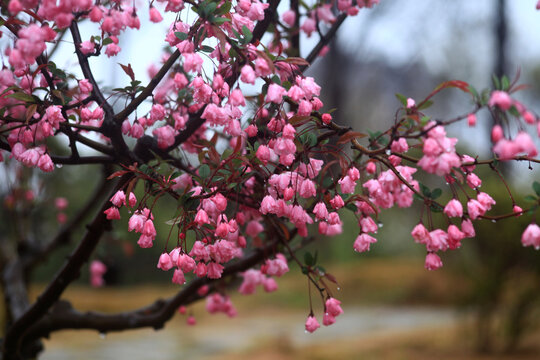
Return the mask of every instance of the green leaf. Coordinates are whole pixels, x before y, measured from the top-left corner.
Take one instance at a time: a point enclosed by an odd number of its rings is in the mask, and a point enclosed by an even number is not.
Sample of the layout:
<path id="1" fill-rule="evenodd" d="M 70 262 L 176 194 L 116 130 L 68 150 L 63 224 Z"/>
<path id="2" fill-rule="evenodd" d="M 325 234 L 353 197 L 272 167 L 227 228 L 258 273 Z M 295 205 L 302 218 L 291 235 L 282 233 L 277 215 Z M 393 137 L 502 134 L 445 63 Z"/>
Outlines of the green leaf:
<path id="1" fill-rule="evenodd" d="M 431 193 L 431 197 L 432 199 L 436 199 L 441 196 L 442 192 L 443 191 L 439 188 L 434 189 Z"/>
<path id="2" fill-rule="evenodd" d="M 423 116 L 420 121 L 421 125 L 423 126 L 427 125 L 427 124 L 430 120 L 431 118 L 428 116 Z"/>
<path id="3" fill-rule="evenodd" d="M 403 95 L 399 93 L 396 93 L 395 95 L 397 99 L 401 102 L 402 105 L 406 107 L 407 105 L 407 97 L 406 97 Z"/>
<path id="4" fill-rule="evenodd" d="M 311 253 L 309 252 L 305 252 L 304 255 L 304 263 L 309 267 L 315 265 L 315 259 Z"/>
<path id="5" fill-rule="evenodd" d="M 218 25 L 218 26 L 224 24 L 226 22 L 230 22 L 231 20 L 227 18 L 223 17 L 217 17 L 212 20 L 212 23 Z"/>
<path id="6" fill-rule="evenodd" d="M 431 192 L 428 187 L 421 183 L 419 183 L 419 185 L 421 192 L 424 196 L 429 198 L 431 196 Z"/>
<path id="7" fill-rule="evenodd" d="M 492 79 L 495 89 L 500 90 L 501 90 L 501 84 L 499 79 L 494 73 L 492 76 Z"/>
<path id="8" fill-rule="evenodd" d="M 501 86 L 502 90 L 506 91 L 508 90 L 510 86 L 510 82 L 507 76 L 505 75 L 504 74 L 501 80 Z"/>
<path id="9" fill-rule="evenodd" d="M 345 205 L 345 209 L 346 208 L 356 213 L 357 209 L 357 206 L 353 203 L 349 203 Z"/>
<path id="10" fill-rule="evenodd" d="M 247 43 L 251 42 L 252 38 L 253 38 L 253 34 L 252 33 L 246 25 L 243 25 L 242 30 L 242 35 L 243 33 L 245 43 Z"/>
<path id="11" fill-rule="evenodd" d="M 232 5 L 232 3 L 231 1 L 227 1 L 215 11 L 215 15 L 217 16 L 229 13 L 231 9 Z"/>
<path id="12" fill-rule="evenodd" d="M 433 105 L 433 101 L 429 100 L 427 101 L 426 101 L 417 109 L 420 110 L 426 109 L 432 106 Z"/>
<path id="13" fill-rule="evenodd" d="M 526 202 L 530 202 L 535 203 L 539 200 L 537 198 L 531 195 L 526 195 L 524 199 Z"/>
<path id="14" fill-rule="evenodd" d="M 479 99 L 480 97 L 476 89 L 471 85 L 469 85 L 468 89 L 471 94 L 472 94 L 474 99 Z"/>
<path id="15" fill-rule="evenodd" d="M 174 32 L 175 36 L 179 39 L 183 41 L 184 40 L 186 40 L 188 38 L 188 34 L 187 33 L 179 32 Z"/>
<path id="16" fill-rule="evenodd" d="M 315 146 L 317 143 L 317 137 L 314 132 L 310 132 L 307 134 L 306 143 L 307 145 L 311 147 Z"/>
<path id="17" fill-rule="evenodd" d="M 5 96 L 8 98 L 12 98 L 21 101 L 34 103 L 35 101 L 34 97 L 31 95 L 21 92 L 16 92 Z"/>
<path id="18" fill-rule="evenodd" d="M 111 38 L 105 38 L 102 42 L 102 44 L 103 46 L 108 45 L 114 42 L 113 41 Z"/>
<path id="19" fill-rule="evenodd" d="M 210 53 L 214 51 L 214 48 L 206 45 L 204 45 L 199 48 L 201 51 Z"/>
<path id="20" fill-rule="evenodd" d="M 534 191 L 535 191 L 536 195 L 540 197 L 540 183 L 536 181 L 535 180 L 532 186 Z"/>
<path id="21" fill-rule="evenodd" d="M 210 169 L 208 165 L 206 164 L 204 164 L 200 166 L 199 171 L 199 175 L 201 178 L 202 179 L 206 179 L 210 174 Z"/>

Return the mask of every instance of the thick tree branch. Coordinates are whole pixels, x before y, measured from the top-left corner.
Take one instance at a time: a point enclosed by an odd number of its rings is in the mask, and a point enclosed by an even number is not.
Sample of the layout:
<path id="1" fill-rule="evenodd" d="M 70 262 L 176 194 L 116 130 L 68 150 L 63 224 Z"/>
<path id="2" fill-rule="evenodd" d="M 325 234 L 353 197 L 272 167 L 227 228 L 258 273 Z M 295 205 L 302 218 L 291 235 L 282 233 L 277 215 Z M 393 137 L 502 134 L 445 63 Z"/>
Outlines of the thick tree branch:
<path id="1" fill-rule="evenodd" d="M 206 277 L 193 280 L 187 286 L 172 297 L 165 300 L 160 299 L 148 306 L 136 310 L 114 314 L 106 314 L 94 312 L 82 313 L 72 308 L 67 302 L 63 302 L 31 327 L 27 333 L 25 341 L 29 341 L 46 336 L 55 330 L 66 329 L 93 329 L 102 333 L 148 327 L 160 330 L 164 325 L 174 314 L 180 305 L 187 305 L 201 298 L 196 292 L 200 287 L 207 284 L 211 285 L 223 281 L 223 278 L 237 274 L 250 268 L 262 261 L 267 255 L 279 242 L 275 241 L 261 249 L 257 249 L 253 253 L 226 267 L 223 272 L 222 279 L 212 280 Z"/>
<path id="2" fill-rule="evenodd" d="M 102 235 L 108 227 L 110 222 L 103 212 L 109 205 L 107 198 L 92 221 L 87 227 L 87 231 L 80 243 L 54 278 L 27 311 L 15 321 L 8 330 L 4 339 L 3 350 L 6 357 L 6 360 L 16 358 L 21 344 L 21 339 L 28 328 L 42 317 L 60 297 L 67 286 L 73 281 L 79 277 L 81 267 L 88 259 L 97 245 Z M 128 175 L 117 182 L 111 195 L 127 181 Z"/>

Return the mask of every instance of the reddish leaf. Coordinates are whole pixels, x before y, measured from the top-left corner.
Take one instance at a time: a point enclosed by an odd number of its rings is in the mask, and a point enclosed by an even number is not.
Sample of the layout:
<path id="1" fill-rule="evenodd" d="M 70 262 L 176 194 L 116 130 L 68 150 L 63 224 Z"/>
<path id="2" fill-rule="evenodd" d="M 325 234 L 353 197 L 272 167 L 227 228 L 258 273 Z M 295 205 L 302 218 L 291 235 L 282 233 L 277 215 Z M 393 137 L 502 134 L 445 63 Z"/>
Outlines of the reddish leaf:
<path id="1" fill-rule="evenodd" d="M 301 116 L 295 115 L 289 119 L 289 123 L 294 126 L 299 126 L 304 124 L 311 120 L 311 116 Z"/>
<path id="2" fill-rule="evenodd" d="M 327 273 L 323 276 L 332 282 L 338 285 L 339 285 L 336 278 L 331 274 Z"/>
<path id="3" fill-rule="evenodd" d="M 131 171 L 122 170 L 118 170 L 120 171 L 117 171 L 107 177 L 107 180 L 113 179 L 113 178 L 122 176 L 130 172 Z"/>
<path id="4" fill-rule="evenodd" d="M 130 77 L 132 81 L 135 81 L 135 76 L 133 70 L 131 66 L 131 64 L 126 65 L 128 66 L 119 63 L 119 64 L 122 68 L 125 73 Z"/>
<path id="5" fill-rule="evenodd" d="M 348 132 L 344 134 L 338 139 L 337 144 L 344 144 L 349 142 L 354 139 L 366 137 L 368 135 L 363 133 L 352 131 L 348 131 Z"/>
<path id="6" fill-rule="evenodd" d="M 284 61 L 291 64 L 302 66 L 309 66 L 310 64 L 308 61 L 303 58 L 299 57 L 290 57 L 284 60 Z"/>

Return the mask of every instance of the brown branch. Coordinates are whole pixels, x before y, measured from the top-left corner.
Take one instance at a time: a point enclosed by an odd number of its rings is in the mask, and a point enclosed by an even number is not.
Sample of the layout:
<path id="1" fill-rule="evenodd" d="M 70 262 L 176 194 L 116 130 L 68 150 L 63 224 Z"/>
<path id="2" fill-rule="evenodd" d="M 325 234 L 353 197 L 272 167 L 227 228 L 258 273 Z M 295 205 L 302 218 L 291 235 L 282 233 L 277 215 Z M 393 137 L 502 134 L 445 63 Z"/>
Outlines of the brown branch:
<path id="1" fill-rule="evenodd" d="M 180 305 L 187 305 L 201 298 L 196 292 L 200 287 L 207 284 L 212 285 L 223 281 L 226 276 L 233 276 L 254 266 L 262 261 L 270 250 L 276 246 L 278 242 L 276 241 L 261 249 L 257 249 L 251 254 L 226 267 L 223 272 L 222 279 L 213 280 L 206 278 L 197 278 L 189 283 L 186 287 L 173 296 L 165 300 L 160 299 L 148 306 L 136 310 L 114 314 L 106 314 L 94 312 L 82 313 L 74 309 L 66 302 L 62 302 L 49 313 L 30 327 L 25 338 L 26 342 L 46 336 L 55 330 L 66 329 L 93 329 L 102 333 L 148 327 L 160 330 L 172 316 Z"/>
<path id="2" fill-rule="evenodd" d="M 87 227 L 87 231 L 80 243 L 68 258 L 66 262 L 47 287 L 38 297 L 36 301 L 25 311 L 23 315 L 17 318 L 12 325 L 8 328 L 4 339 L 3 350 L 6 359 L 16 358 L 18 353 L 21 348 L 21 340 L 28 328 L 42 317 L 60 297 L 63 292 L 70 283 L 79 277 L 81 267 L 88 259 L 97 245 L 102 235 L 107 228 L 110 222 L 103 212 L 108 206 L 108 197 L 92 221 Z M 129 179 L 129 175 L 126 175 L 119 180 L 110 196 Z"/>

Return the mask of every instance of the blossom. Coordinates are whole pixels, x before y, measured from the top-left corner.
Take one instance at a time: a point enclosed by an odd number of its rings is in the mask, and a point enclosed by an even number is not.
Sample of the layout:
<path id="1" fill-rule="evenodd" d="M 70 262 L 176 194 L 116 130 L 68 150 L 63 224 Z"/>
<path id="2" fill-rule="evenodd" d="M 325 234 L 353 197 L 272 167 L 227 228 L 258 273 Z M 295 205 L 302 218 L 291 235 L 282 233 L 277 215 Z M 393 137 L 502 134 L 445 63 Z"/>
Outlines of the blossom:
<path id="1" fill-rule="evenodd" d="M 452 217 L 461 217 L 463 214 L 463 208 L 461 203 L 456 199 L 451 199 L 447 204 L 444 209 L 444 212 L 447 216 Z"/>
<path id="2" fill-rule="evenodd" d="M 443 264 L 440 258 L 437 254 L 433 253 L 429 253 L 426 255 L 425 264 L 425 268 L 430 271 L 435 270 L 441 267 L 442 267 Z"/>
<path id="3" fill-rule="evenodd" d="M 533 246 L 536 250 L 540 250 L 540 227 L 536 224 L 529 224 L 527 228 L 525 230 L 522 235 L 521 240 L 523 246 Z"/>
<path id="4" fill-rule="evenodd" d="M 312 333 L 318 329 L 319 327 L 320 329 L 320 325 L 317 320 L 313 315 L 309 315 L 307 319 L 305 325 L 305 330 L 308 332 Z"/>

